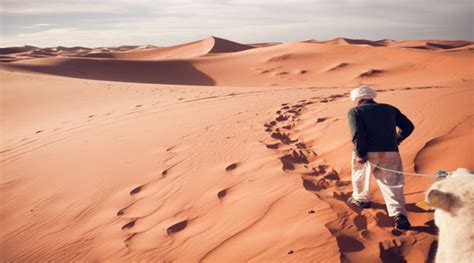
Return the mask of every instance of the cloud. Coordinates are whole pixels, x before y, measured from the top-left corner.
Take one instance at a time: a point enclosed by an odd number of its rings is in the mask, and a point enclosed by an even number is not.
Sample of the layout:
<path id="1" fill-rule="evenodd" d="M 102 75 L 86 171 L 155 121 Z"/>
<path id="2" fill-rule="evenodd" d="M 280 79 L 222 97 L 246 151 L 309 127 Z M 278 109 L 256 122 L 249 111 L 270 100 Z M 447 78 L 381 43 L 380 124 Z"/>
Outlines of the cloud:
<path id="1" fill-rule="evenodd" d="M 33 27 L 48 27 L 53 25 L 54 24 L 44 23 L 39 23 L 31 25 Z"/>
<path id="2" fill-rule="evenodd" d="M 5 14 L 16 14 L 29 15 L 46 14 L 69 13 L 127 13 L 127 7 L 133 6 L 131 4 L 121 0 L 113 1 L 96 1 L 86 0 L 78 1 L 56 0 L 39 0 L 35 1 L 15 0 L 2 0 L 0 8 L 0 13 Z M 142 1 L 137 0 L 138 3 Z"/>
<path id="3" fill-rule="evenodd" d="M 21 26 L 20 28 L 25 29 L 35 29 L 39 28 L 50 27 L 54 26 L 54 24 L 46 23 L 36 23 L 34 24 L 25 26 Z"/>
<path id="4" fill-rule="evenodd" d="M 215 35 L 242 42 L 275 41 L 289 41 L 313 38 L 326 39 L 339 36 L 374 39 L 388 38 L 401 39 L 417 38 L 474 39 L 472 28 L 474 13 L 473 2 L 469 0 L 459 0 L 451 2 L 438 0 L 400 0 L 395 2 L 374 0 L 183 0 L 104 0 L 100 1 L 84 0 L 39 0 L 35 1 L 17 0 L 2 0 L 0 12 L 2 16 L 2 45 L 22 45 L 27 44 L 43 46 L 64 45 L 83 45 L 94 46 L 105 45 L 138 44 L 170 45 Z"/>

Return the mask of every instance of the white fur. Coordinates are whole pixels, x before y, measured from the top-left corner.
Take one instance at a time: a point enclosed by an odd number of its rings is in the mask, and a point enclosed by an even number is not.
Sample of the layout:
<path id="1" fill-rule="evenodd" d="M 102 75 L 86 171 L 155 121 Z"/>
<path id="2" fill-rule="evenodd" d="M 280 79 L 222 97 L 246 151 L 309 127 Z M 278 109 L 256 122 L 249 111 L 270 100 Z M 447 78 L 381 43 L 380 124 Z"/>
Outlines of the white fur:
<path id="1" fill-rule="evenodd" d="M 439 233 L 438 248 L 436 258 L 436 263 L 449 263 L 454 262 L 458 263 L 465 262 L 474 262 L 474 174 L 470 173 L 468 169 L 458 168 L 452 175 L 441 181 L 435 182 L 427 192 L 427 203 L 435 208 L 435 223 L 439 229 Z M 456 200 L 454 203 L 446 201 L 448 209 L 443 209 L 441 204 L 430 203 L 428 196 L 431 190 L 438 190 L 444 193 L 448 194 Z"/>

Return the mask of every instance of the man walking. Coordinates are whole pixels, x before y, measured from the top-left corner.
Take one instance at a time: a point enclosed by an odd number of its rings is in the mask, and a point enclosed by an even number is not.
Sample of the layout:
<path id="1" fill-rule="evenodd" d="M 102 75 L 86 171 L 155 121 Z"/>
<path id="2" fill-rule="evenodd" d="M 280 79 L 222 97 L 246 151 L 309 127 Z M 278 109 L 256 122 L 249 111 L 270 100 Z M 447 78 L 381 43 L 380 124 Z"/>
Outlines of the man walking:
<path id="1" fill-rule="evenodd" d="M 369 208 L 371 204 L 371 194 L 369 189 L 370 177 L 373 172 L 385 201 L 389 216 L 394 217 L 396 229 L 408 230 L 411 226 L 407 218 L 407 213 L 405 207 L 405 200 L 403 191 L 404 179 L 401 173 L 387 171 L 376 167 L 376 166 L 402 172 L 403 170 L 401 159 L 398 151 L 398 145 L 411 134 L 414 129 L 413 123 L 394 106 L 375 102 L 376 91 L 367 86 L 362 86 L 351 91 L 350 96 L 357 105 L 349 110 L 348 117 L 354 150 L 352 156 L 352 178 L 353 192 L 352 197 L 347 201 L 351 204 L 361 208 Z"/>

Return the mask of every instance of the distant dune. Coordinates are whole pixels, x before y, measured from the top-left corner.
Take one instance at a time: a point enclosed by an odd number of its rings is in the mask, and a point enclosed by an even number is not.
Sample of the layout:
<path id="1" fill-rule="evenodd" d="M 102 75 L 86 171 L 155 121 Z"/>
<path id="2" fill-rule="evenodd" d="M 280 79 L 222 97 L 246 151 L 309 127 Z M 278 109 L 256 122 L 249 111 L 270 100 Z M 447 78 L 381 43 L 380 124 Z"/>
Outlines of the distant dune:
<path id="1" fill-rule="evenodd" d="M 169 47 L 157 48 L 146 48 L 146 50 L 129 50 L 126 52 L 118 52 L 96 53 L 89 54 L 85 56 L 94 57 L 117 58 L 123 59 L 146 60 L 169 59 L 175 59 L 192 58 L 214 53 L 226 53 L 242 51 L 253 48 L 252 46 L 245 45 L 219 38 L 215 37 L 210 37 L 205 39 L 184 44 Z"/>
<path id="2" fill-rule="evenodd" d="M 381 46 L 386 46 L 391 42 L 387 42 L 383 40 L 381 41 L 373 41 L 361 39 L 338 38 L 337 38 L 334 39 L 325 41 L 313 41 L 316 43 L 334 44 L 341 45 L 366 45 L 378 47 Z"/>
<path id="3" fill-rule="evenodd" d="M 377 101 L 395 105 L 415 123 L 415 132 L 399 146 L 405 171 L 435 175 L 437 169 L 454 170 L 462 166 L 474 171 L 473 155 L 474 43 L 467 41 L 424 40 L 397 41 L 338 38 L 326 41 L 308 40 L 299 42 L 242 44 L 215 37 L 169 47 L 131 45 L 112 47 L 59 47 L 41 48 L 29 46 L 0 49 L 0 99 L 2 106 L 0 113 L 1 206 L 0 262 L 314 262 L 433 262 L 437 244 L 437 234 L 432 212 L 423 209 L 424 191 L 434 182 L 434 178 L 405 175 L 407 208 L 413 228 L 405 233 L 392 232 L 393 219 L 388 217 L 381 194 L 375 189 L 372 208 L 362 211 L 345 203 L 351 192 L 350 160 L 352 148 L 347 121 L 347 111 L 354 105 L 349 98 L 350 89 L 362 84 L 372 85 L 378 92 Z"/>
<path id="4" fill-rule="evenodd" d="M 306 85 L 313 83 L 328 85 L 355 85 L 362 78 L 369 83 L 384 83 L 391 80 L 395 83 L 396 79 L 403 79 L 405 84 L 428 85 L 460 80 L 472 81 L 472 57 L 471 42 L 463 41 L 422 41 L 396 42 L 388 40 L 372 41 L 341 38 L 322 42 L 311 41 L 253 46 L 245 45 L 215 37 L 175 46 L 159 48 L 151 46 L 126 46 L 124 52 L 108 51 L 95 52 L 91 49 L 77 47 L 73 48 L 37 49 L 28 48 L 27 55 L 24 50 L 18 54 L 19 61 L 0 65 L 4 69 L 19 70 L 79 78 L 125 82 L 168 84 L 245 86 Z M 5 53 L 4 60 L 14 60 L 16 55 Z M 451 68 L 447 65 L 458 65 Z M 443 65 L 438 64 L 443 60 Z"/>

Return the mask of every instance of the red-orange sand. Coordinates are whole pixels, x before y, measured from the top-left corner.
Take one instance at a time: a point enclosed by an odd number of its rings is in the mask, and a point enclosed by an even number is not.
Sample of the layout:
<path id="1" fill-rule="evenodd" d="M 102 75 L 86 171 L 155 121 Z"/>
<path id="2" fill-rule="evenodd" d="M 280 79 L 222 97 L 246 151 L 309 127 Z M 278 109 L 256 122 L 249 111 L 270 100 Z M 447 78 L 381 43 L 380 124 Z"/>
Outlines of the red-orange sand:
<path id="1" fill-rule="evenodd" d="M 464 41 L 372 41 L 345 39 L 245 45 L 214 37 L 206 39 L 173 47 L 129 46 L 110 48 L 2 48 L 0 65 L 1 101 L 0 261 L 37 262 L 53 261 L 164 262 L 375 262 L 403 259 L 412 262 L 430 261 L 435 251 L 437 237 L 432 213 L 414 205 L 423 199 L 424 191 L 434 182 L 431 178 L 407 176 L 405 191 L 412 230 L 397 236 L 391 233 L 393 223 L 387 215 L 381 195 L 376 187 L 373 208 L 361 211 L 344 204 L 351 192 L 350 177 L 351 145 L 345 112 L 352 106 L 347 93 L 360 84 L 370 85 L 379 91 L 377 101 L 394 104 L 415 123 L 416 129 L 401 147 L 405 171 L 433 174 L 437 169 L 474 168 L 473 108 L 474 58 L 473 43 Z"/>

